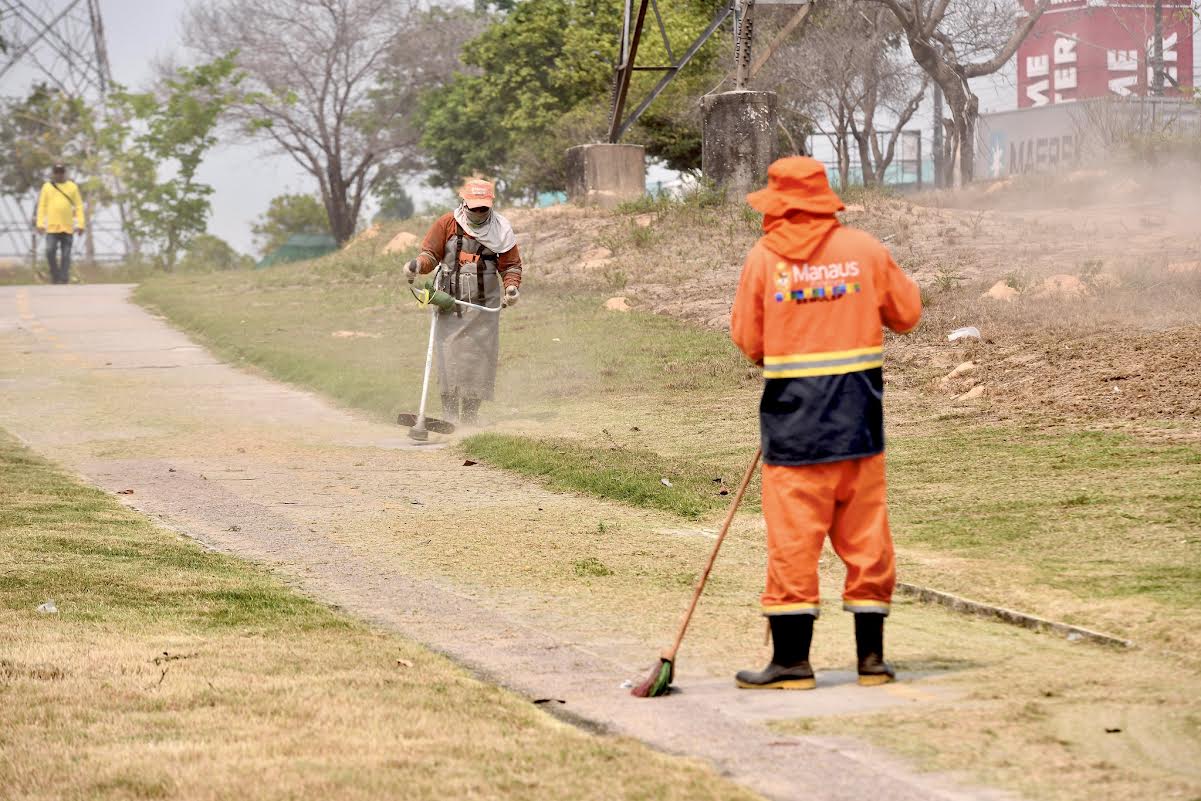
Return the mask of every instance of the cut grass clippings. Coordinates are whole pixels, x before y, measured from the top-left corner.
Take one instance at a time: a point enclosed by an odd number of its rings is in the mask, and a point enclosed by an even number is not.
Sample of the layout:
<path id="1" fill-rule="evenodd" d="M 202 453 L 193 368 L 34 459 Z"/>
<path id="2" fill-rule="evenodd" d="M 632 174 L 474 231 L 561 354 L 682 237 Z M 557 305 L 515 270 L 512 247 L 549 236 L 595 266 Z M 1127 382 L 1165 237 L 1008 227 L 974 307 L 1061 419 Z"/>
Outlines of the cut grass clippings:
<path id="1" fill-rule="evenodd" d="M 698 764 L 661 755 L 629 740 L 588 735 L 544 714 L 524 699 L 475 679 L 445 659 L 401 638 L 381 633 L 294 592 L 266 571 L 164 531 L 99 491 L 83 485 L 0 434 L 0 795 L 13 801 L 154 798 L 192 799 L 377 798 L 602 799 L 750 799 L 755 797 Z M 40 613 L 37 606 L 53 599 L 59 612 Z"/>

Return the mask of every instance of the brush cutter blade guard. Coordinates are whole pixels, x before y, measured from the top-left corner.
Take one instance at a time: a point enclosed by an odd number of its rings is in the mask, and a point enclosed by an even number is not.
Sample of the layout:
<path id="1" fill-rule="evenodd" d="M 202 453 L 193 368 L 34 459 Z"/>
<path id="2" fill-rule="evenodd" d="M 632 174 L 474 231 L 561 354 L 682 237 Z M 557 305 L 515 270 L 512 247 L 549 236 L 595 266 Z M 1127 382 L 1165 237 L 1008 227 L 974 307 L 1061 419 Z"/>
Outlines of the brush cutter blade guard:
<path id="1" fill-rule="evenodd" d="M 437 434 L 452 434 L 456 429 L 455 424 L 435 418 L 430 417 L 426 417 L 424 421 L 425 430 Z M 411 428 L 416 426 L 418 419 L 418 414 L 410 413 L 402 413 L 398 415 L 397 424 L 403 426 Z"/>

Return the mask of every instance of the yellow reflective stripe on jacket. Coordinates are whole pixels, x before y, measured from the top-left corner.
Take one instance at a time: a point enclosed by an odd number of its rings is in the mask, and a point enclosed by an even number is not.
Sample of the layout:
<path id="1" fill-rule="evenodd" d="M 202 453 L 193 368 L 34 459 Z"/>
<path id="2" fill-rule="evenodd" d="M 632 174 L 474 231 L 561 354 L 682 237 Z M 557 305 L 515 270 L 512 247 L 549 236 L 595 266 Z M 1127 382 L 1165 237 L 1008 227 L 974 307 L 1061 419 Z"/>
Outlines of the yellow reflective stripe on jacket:
<path id="1" fill-rule="evenodd" d="M 770 356 L 764 358 L 764 378 L 790 378 L 816 376 L 839 375 L 882 367 L 883 363 L 883 346 L 819 353 Z"/>
<path id="2" fill-rule="evenodd" d="M 890 602 L 877 600 L 854 600 L 844 599 L 843 604 L 843 610 L 851 612 L 867 612 L 888 615 L 890 611 Z"/>
<path id="3" fill-rule="evenodd" d="M 806 614 L 818 616 L 820 612 L 820 604 L 816 603 L 800 602 L 802 603 L 796 603 L 776 605 L 761 605 L 761 609 L 764 615 L 770 616 L 775 615 L 789 615 Z"/>

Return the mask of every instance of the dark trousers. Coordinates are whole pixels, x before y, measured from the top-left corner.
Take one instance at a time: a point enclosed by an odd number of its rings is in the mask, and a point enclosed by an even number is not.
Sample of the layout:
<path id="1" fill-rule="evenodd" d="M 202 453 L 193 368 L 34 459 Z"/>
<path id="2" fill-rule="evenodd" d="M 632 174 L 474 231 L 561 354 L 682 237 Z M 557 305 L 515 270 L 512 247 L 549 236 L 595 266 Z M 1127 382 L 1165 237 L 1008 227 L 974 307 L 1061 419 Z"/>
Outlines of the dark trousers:
<path id="1" fill-rule="evenodd" d="M 69 233 L 47 233 L 46 253 L 51 275 L 52 284 L 65 284 L 69 283 L 73 234 Z"/>

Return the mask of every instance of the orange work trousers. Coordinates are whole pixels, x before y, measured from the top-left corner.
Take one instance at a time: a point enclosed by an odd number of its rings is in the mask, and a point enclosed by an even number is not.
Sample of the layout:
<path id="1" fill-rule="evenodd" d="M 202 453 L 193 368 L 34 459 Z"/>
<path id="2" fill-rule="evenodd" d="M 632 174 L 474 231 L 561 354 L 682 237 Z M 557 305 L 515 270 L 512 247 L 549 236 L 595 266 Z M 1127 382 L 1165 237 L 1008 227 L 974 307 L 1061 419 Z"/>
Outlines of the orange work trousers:
<path id="1" fill-rule="evenodd" d="M 843 608 L 853 612 L 888 613 L 895 582 L 895 557 L 887 515 L 884 453 L 869 457 L 803 466 L 764 465 L 762 472 L 762 503 L 767 525 L 768 565 L 766 588 L 761 598 L 764 615 L 797 614 L 819 615 L 818 563 L 826 536 L 847 568 Z"/>

